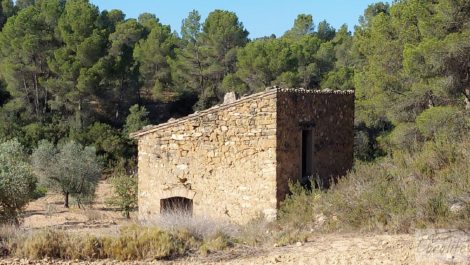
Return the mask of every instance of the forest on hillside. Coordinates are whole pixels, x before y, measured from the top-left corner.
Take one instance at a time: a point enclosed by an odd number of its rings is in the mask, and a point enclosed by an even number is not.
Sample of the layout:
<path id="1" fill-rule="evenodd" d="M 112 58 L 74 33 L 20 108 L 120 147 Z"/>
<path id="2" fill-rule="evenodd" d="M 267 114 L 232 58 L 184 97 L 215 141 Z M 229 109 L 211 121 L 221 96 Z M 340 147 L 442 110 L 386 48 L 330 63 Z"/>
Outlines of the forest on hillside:
<path id="1" fill-rule="evenodd" d="M 292 27 L 284 35 L 249 39 L 249 31 L 232 11 L 213 10 L 203 22 L 195 9 L 182 22 L 181 29 L 173 29 L 161 23 L 156 15 L 145 13 L 134 19 L 127 19 L 121 10 L 100 10 L 87 0 L 0 0 L 0 140 L 16 138 L 31 152 L 43 138 L 55 144 L 71 140 L 95 147 L 106 166 L 135 157 L 135 145 L 127 135 L 149 123 L 155 124 L 218 104 L 226 92 L 235 91 L 241 95 L 263 91 L 267 86 L 300 87 L 308 89 L 354 89 L 356 93 L 356 158 L 368 161 L 390 153 L 395 149 L 410 149 L 442 133 L 459 136 L 469 128 L 468 110 L 470 106 L 470 0 L 441 0 L 437 1 L 407 0 L 396 1 L 392 4 L 378 3 L 370 5 L 359 19 L 359 25 L 352 30 L 345 25 L 336 30 L 326 21 L 315 22 L 309 14 L 299 14 Z"/>

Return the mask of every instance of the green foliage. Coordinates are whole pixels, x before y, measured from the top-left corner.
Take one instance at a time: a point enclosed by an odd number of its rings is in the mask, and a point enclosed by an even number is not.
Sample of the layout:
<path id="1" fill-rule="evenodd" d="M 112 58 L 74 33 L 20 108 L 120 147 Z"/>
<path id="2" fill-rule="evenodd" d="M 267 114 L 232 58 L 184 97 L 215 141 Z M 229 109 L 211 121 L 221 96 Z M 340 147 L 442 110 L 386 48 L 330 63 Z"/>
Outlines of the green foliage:
<path id="1" fill-rule="evenodd" d="M 419 130 L 421 134 L 428 138 L 431 138 L 435 136 L 439 133 L 444 133 L 450 136 L 451 135 L 455 136 L 464 131 L 470 129 L 470 124 L 468 118 L 466 119 L 463 113 L 456 107 L 443 107 L 439 106 L 428 109 L 421 113 L 416 119 L 416 125 Z"/>
<path id="2" fill-rule="evenodd" d="M 155 18 L 151 27 L 150 32 L 146 38 L 139 41 L 134 50 L 134 57 L 139 65 L 140 78 L 142 85 L 141 90 L 147 95 L 158 99 L 173 98 L 173 95 L 165 95 L 165 93 L 173 93 L 174 91 L 169 61 L 175 57 L 174 49 L 178 43 L 178 39 L 171 31 L 170 27 L 159 23 L 157 19 Z"/>
<path id="3" fill-rule="evenodd" d="M 18 223 L 21 211 L 28 202 L 32 199 L 32 195 L 36 187 L 36 183 L 37 181 L 33 174 L 27 157 L 24 151 L 24 147 L 16 140 L 11 140 L 6 142 L 0 143 L 0 223 L 9 222 Z"/>
<path id="4" fill-rule="evenodd" d="M 384 137 L 385 144 L 389 146 L 390 150 L 406 150 L 411 151 L 416 148 L 419 143 L 423 141 L 423 137 L 417 127 L 415 123 L 401 123 L 396 126 L 393 130 L 388 136 Z"/>
<path id="5" fill-rule="evenodd" d="M 138 204 L 137 196 L 138 190 L 137 181 L 136 177 L 119 174 L 121 175 L 113 176 L 110 181 L 113 187 L 114 192 L 114 196 L 107 200 L 107 204 L 118 207 L 122 212 L 122 213 L 128 220 L 130 217 L 130 212 L 137 208 L 137 202 Z"/>
<path id="6" fill-rule="evenodd" d="M 0 1 L 0 31 L 5 23 L 6 23 L 7 19 L 13 15 L 15 11 L 13 1 L 9 0 L 4 0 Z"/>
<path id="7" fill-rule="evenodd" d="M 148 115 L 149 114 L 145 107 L 141 107 L 138 105 L 133 105 L 129 110 L 129 114 L 126 119 L 126 122 L 124 126 L 124 133 L 127 134 L 131 134 L 129 133 L 135 132 L 141 129 L 145 126 L 149 124 Z"/>
<path id="8" fill-rule="evenodd" d="M 293 39 L 302 37 L 313 32 L 314 28 L 313 18 L 312 15 L 303 14 L 299 14 L 301 15 L 298 15 L 294 22 L 294 24 L 292 28 L 284 34 L 284 37 L 289 38 L 293 38 Z"/>
<path id="9" fill-rule="evenodd" d="M 96 149 L 97 155 L 101 156 L 104 160 L 110 163 L 119 159 L 126 156 L 129 148 L 125 139 L 124 140 L 119 131 L 107 124 L 98 122 L 96 122 L 85 130 L 76 132 L 70 134 L 71 138 L 83 144 L 92 146 Z"/>
<path id="10" fill-rule="evenodd" d="M 96 186 L 101 175 L 101 167 L 96 156 L 95 148 L 91 147 L 83 147 L 79 144 L 72 141 L 57 147 L 52 143 L 45 141 L 41 141 L 38 146 L 34 151 L 32 155 L 33 168 L 41 183 L 49 189 L 59 192 L 64 195 L 64 206 L 69 208 L 69 195 L 77 200 L 78 204 L 91 202 L 94 195 Z"/>

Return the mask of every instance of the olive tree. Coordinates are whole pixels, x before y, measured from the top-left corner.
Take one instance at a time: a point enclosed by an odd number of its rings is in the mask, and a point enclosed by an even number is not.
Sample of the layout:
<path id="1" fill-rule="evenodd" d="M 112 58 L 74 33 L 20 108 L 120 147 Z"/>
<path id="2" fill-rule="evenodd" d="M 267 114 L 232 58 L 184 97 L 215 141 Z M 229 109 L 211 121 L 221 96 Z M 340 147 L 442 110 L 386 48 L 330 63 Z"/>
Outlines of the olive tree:
<path id="1" fill-rule="evenodd" d="M 11 140 L 0 144 L 0 222 L 9 222 L 18 223 L 19 214 L 24 207 L 32 198 L 33 193 L 36 187 L 36 180 L 31 169 L 27 156 L 24 152 L 23 146 L 16 140 Z"/>
<path id="2" fill-rule="evenodd" d="M 61 193 L 64 197 L 64 207 L 69 208 L 69 196 L 76 198 L 79 208 L 81 202 L 93 198 L 97 184 L 101 174 L 101 166 L 96 155 L 95 147 L 84 147 L 80 144 L 73 141 L 67 143 L 59 146 L 55 146 L 51 143 L 47 141 L 41 141 L 32 155 L 33 168 L 35 173 L 39 178 L 40 182 L 50 189 Z"/>

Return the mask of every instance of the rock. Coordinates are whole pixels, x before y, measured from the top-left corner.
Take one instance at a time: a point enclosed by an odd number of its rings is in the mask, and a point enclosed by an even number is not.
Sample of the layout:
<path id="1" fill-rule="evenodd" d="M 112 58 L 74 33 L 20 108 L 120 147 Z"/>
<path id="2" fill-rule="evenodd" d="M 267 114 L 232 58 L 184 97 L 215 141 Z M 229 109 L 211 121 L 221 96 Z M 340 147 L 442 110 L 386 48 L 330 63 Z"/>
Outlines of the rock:
<path id="1" fill-rule="evenodd" d="M 235 102 L 237 100 L 237 96 L 236 96 L 235 92 L 228 92 L 230 93 L 226 93 L 224 97 L 224 103 L 222 104 L 227 104 Z"/>
<path id="2" fill-rule="evenodd" d="M 455 203 L 451 205 L 449 209 L 452 213 L 456 214 L 460 212 L 465 208 L 463 204 L 463 203 L 458 202 L 460 203 Z"/>
<path id="3" fill-rule="evenodd" d="M 299 241 L 296 243 L 297 248 L 298 247 L 303 246 L 303 243 Z"/>

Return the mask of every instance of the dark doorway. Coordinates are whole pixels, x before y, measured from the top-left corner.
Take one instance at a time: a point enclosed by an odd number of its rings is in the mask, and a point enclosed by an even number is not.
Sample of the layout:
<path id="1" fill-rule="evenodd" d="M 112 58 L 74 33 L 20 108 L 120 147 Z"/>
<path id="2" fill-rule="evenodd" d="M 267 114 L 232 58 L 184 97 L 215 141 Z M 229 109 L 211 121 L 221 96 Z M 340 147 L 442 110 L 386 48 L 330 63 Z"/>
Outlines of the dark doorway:
<path id="1" fill-rule="evenodd" d="M 165 199 L 161 199 L 160 204 L 161 210 L 159 211 L 163 214 L 174 213 L 179 214 L 192 215 L 193 209 L 193 200 L 182 197 L 173 197 Z"/>
<path id="2" fill-rule="evenodd" d="M 301 184 L 311 189 L 311 181 L 313 177 L 314 172 L 313 153 L 314 149 L 313 132 L 312 130 L 302 130 L 302 152 L 301 156 L 302 160 L 301 171 Z"/>

